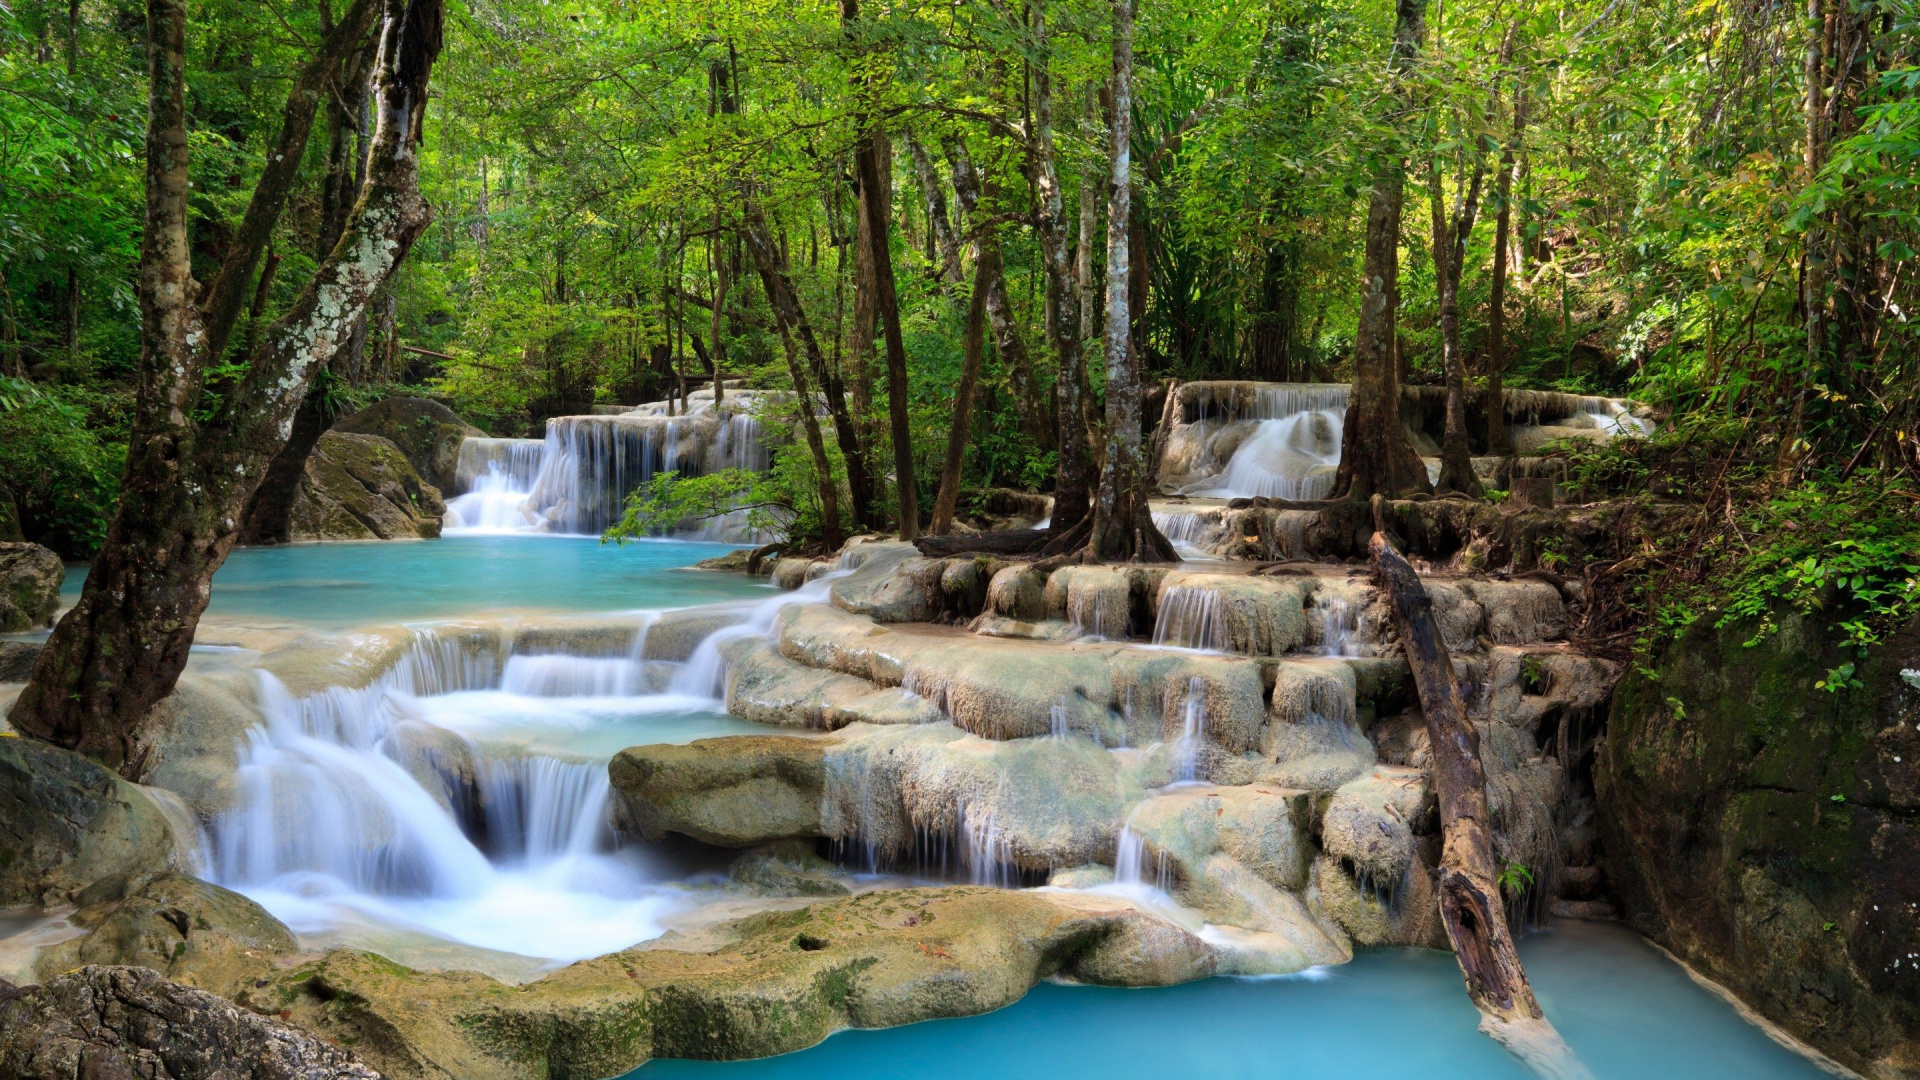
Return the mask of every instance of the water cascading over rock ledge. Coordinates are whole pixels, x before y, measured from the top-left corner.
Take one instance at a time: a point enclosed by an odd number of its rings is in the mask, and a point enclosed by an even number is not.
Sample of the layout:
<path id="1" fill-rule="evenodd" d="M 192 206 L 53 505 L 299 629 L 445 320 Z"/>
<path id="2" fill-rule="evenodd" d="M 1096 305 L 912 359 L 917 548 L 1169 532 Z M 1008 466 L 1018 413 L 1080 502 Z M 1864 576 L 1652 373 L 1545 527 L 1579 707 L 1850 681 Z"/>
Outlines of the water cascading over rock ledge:
<path id="1" fill-rule="evenodd" d="M 682 411 L 670 413 L 668 402 L 650 403 L 621 411 L 551 418 L 543 440 L 469 438 L 460 444 L 456 472 L 458 495 L 449 502 L 447 527 L 453 530 L 597 535 L 621 518 L 628 494 L 662 474 L 702 475 L 728 469 L 762 472 L 768 467 L 770 450 L 757 414 L 767 392 L 731 388 L 717 407 L 710 390 L 690 393 Z M 685 539 L 760 540 L 737 514 L 694 526 Z"/>
<path id="2" fill-rule="evenodd" d="M 172 785 L 206 832 L 201 851 L 84 896 L 79 937 L 45 945 L 31 964 L 143 963 L 343 1039 L 390 1075 L 530 1076 L 526 1062 L 564 1056 L 581 1075 L 612 1075 L 662 1053 L 734 1057 L 800 1048 L 837 1028 L 967 1014 L 1011 1002 L 1044 975 L 1117 985 L 1159 985 L 1217 974 L 1276 974 L 1347 961 L 1358 945 L 1438 942 L 1425 891 L 1437 844 L 1418 716 L 1380 604 L 1366 579 L 1340 566 L 1274 577 L 1234 566 L 1040 569 L 986 558 L 924 559 L 908 544 L 866 542 L 820 564 L 787 561 L 780 577 L 805 587 L 747 604 L 656 613 L 484 618 L 333 634 L 277 632 L 230 638 L 255 650 L 185 679 L 149 752 L 152 785 Z M 1565 647 L 1565 597 L 1547 581 L 1435 577 L 1442 626 L 1477 686 L 1501 855 L 1550 875 L 1561 858 L 1553 826 L 1566 778 L 1547 747 L 1599 705 L 1614 669 Z M 723 702 L 736 719 L 682 720 L 723 736 L 660 742 L 648 717 L 694 716 Z M 727 867 L 724 889 L 685 882 L 661 863 L 692 844 L 702 865 Z M 530 719 L 548 732 L 579 731 L 574 749 L 532 748 L 519 733 Z M 176 908 L 219 930 L 182 933 L 164 914 Z M 538 926 L 496 913 L 530 901 L 545 914 Z M 770 993 L 792 1010 L 776 1025 L 756 1011 Z M 616 754 L 599 730 L 636 733 Z"/>

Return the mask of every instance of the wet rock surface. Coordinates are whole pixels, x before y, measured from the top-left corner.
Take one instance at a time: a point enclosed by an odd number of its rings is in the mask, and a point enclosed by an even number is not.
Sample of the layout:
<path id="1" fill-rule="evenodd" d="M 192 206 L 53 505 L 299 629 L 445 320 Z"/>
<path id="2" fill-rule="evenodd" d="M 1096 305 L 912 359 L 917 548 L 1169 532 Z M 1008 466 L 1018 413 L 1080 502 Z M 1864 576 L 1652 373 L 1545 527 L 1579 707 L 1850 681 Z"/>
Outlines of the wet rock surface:
<path id="1" fill-rule="evenodd" d="M 32 739 L 18 736 L 0 738 L 0 907 L 65 903 L 94 882 L 114 875 L 155 873 L 165 870 L 176 854 L 174 828 L 148 794 L 83 756 Z"/>

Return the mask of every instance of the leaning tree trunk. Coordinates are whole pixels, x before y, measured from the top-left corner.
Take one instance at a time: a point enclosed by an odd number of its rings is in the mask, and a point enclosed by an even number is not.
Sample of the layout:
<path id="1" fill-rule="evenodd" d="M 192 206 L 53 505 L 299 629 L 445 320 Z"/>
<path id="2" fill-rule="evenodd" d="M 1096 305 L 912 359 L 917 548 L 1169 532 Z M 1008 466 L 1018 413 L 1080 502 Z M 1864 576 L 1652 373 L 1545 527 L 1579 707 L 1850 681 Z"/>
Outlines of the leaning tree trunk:
<path id="1" fill-rule="evenodd" d="M 1111 174 L 1107 236 L 1107 303 L 1105 333 L 1107 447 L 1087 554 L 1096 561 L 1178 561 L 1178 555 L 1152 522 L 1148 498 L 1151 480 L 1144 467 L 1138 354 L 1133 344 L 1130 278 L 1132 206 L 1131 139 L 1133 0 L 1115 0 L 1110 143 Z"/>
<path id="2" fill-rule="evenodd" d="M 328 131 L 327 170 L 322 179 L 321 233 L 316 257 L 324 258 L 344 233 L 362 179 L 354 143 L 360 115 L 370 90 L 371 49 L 364 42 L 342 65 L 327 103 Z M 298 409 L 285 444 L 272 458 L 244 513 L 238 542 L 247 546 L 286 543 L 291 537 L 291 520 L 307 461 L 319 440 L 337 418 L 326 394 L 308 393 Z M 327 369 L 337 377 L 343 359 L 348 367 L 354 366 L 354 353 L 365 346 L 364 317 Z"/>
<path id="3" fill-rule="evenodd" d="M 1499 889 L 1478 734 L 1466 715 L 1465 700 L 1448 650 L 1434 617 L 1431 595 L 1384 531 L 1384 499 L 1373 498 L 1376 529 L 1369 545 L 1376 582 L 1391 602 L 1395 623 L 1417 691 L 1429 738 L 1431 774 L 1440 816 L 1442 847 L 1437 884 L 1442 919 L 1472 1001 L 1483 1015 L 1482 1028 L 1545 1076 L 1570 1078 L 1586 1073 L 1544 1016 L 1520 962 Z"/>
<path id="4" fill-rule="evenodd" d="M 188 152 L 185 104 L 185 5 L 183 0 L 149 0 L 150 111 L 146 177 L 146 220 L 139 277 L 143 346 L 136 377 L 136 409 L 119 505 L 78 601 L 55 628 L 9 718 L 23 732 L 92 755 L 129 776 L 140 776 L 144 763 L 143 724 L 153 705 L 173 690 L 209 597 L 211 579 L 236 540 L 239 516 L 315 376 L 350 333 L 373 295 L 432 217 L 417 184 L 417 148 L 431 70 L 441 45 L 441 0 L 382 0 L 376 85 L 377 125 L 366 182 L 345 235 L 249 361 L 246 373 L 209 420 L 195 419 L 207 372 L 223 351 L 250 278 L 303 149 L 313 105 L 298 98 L 307 83 L 297 80 L 282 135 L 204 307 L 195 307 L 188 235 Z M 362 0 L 335 31 L 372 14 L 373 0 Z M 343 56 L 346 45 L 330 35 L 321 55 Z"/>
<path id="5" fill-rule="evenodd" d="M 817 369 L 824 367 L 816 337 L 787 275 L 763 214 L 750 202 L 745 209 L 742 239 L 755 264 L 780 331 L 797 400 L 797 407 L 805 438 L 816 472 L 825 544 L 836 549 L 844 538 L 839 512 L 837 485 L 825 447 L 807 371 L 809 365 Z M 808 355 L 805 363 L 797 352 L 803 347 Z"/>
<path id="6" fill-rule="evenodd" d="M 1408 439 L 1399 419 L 1400 388 L 1396 347 L 1397 319 L 1398 247 L 1404 195 L 1404 166 L 1398 145 L 1383 146 L 1375 169 L 1366 227 L 1363 294 L 1353 350 L 1353 382 L 1344 423 L 1341 460 L 1335 482 L 1335 492 L 1359 500 L 1378 492 L 1392 495 L 1431 490 L 1424 467 Z M 1424 36 L 1424 0 L 1397 0 L 1395 37 L 1389 70 L 1396 85 L 1393 96 L 1403 118 L 1410 110 L 1406 82 Z"/>

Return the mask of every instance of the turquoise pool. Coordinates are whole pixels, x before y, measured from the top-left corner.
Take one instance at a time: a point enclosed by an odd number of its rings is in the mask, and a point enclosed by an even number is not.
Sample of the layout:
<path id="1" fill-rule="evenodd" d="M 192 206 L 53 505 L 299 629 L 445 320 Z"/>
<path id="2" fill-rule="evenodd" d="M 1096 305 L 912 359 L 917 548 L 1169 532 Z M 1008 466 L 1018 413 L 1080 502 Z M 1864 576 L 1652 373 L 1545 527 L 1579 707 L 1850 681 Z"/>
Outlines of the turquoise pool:
<path id="1" fill-rule="evenodd" d="M 912 1076 L 917 1080 L 1308 1080 L 1521 1080 L 1533 1076 L 1499 1045 L 1481 1034 L 1451 955 L 1421 949 L 1365 952 L 1348 965 L 1303 976 L 1270 980 L 1215 979 L 1161 990 L 1124 990 L 1043 984 L 1014 1006 L 984 1016 L 877 1031 L 843 1032 L 808 1050 L 775 1058 L 729 1063 L 658 1061 L 629 1074 L 628 1080 L 837 1080 L 852 1077 Z M 1547 1014 L 1598 1080 L 1813 1080 L 1828 1074 L 1777 1043 L 1639 938 L 1620 926 L 1564 921 L 1523 941 L 1522 956 Z"/>
<path id="2" fill-rule="evenodd" d="M 266 616 L 329 626 L 468 615 L 498 610 L 592 611 L 675 607 L 768 596 L 771 588 L 736 575 L 688 569 L 691 563 L 733 550 L 724 544 L 645 540 L 616 546 L 585 537 L 535 536 L 462 536 L 434 540 L 309 544 L 236 549 L 215 576 L 210 616 Z M 64 603 L 78 599 L 85 567 L 72 566 L 62 591 Z"/>

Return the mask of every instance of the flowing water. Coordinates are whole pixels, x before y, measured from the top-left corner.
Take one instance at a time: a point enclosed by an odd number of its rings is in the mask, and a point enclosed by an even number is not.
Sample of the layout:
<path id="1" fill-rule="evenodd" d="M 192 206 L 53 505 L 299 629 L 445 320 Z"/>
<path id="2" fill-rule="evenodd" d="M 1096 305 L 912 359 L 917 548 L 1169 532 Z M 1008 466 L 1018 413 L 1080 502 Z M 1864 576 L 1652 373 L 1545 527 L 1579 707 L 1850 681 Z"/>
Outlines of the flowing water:
<path id="1" fill-rule="evenodd" d="M 358 623 L 412 621 L 414 640 L 399 660 L 365 686 L 296 695 L 269 674 L 256 676 L 265 724 L 246 737 L 233 806 L 208 828 L 209 875 L 259 900 L 315 946 L 349 943 L 429 966 L 471 967 L 517 978 L 654 937 L 713 895 L 700 887 L 718 866 L 660 846 L 618 842 L 608 826 L 607 760 L 625 746 L 767 730 L 725 714 L 723 642 L 770 630 L 783 604 L 824 598 L 830 579 L 784 594 L 733 576 L 674 569 L 723 549 L 678 541 L 607 546 L 579 538 L 478 536 L 417 543 L 308 545 L 236 552 L 214 581 L 214 615 L 304 621 L 321 628 Z M 1168 1076 L 1501 1078 L 1527 1075 L 1499 1045 L 1478 1033 L 1451 957 L 1439 952 L 1363 951 L 1350 965 L 1280 980 L 1217 979 L 1163 990 L 1125 991 L 1046 985 L 991 1016 L 840 1035 L 813 1050 L 753 1063 L 653 1062 L 635 1080 L 718 1075 L 739 1080 L 893 1074 L 930 1079 L 982 1076 L 1161 1080 Z M 1560 923 L 1523 943 L 1523 955 L 1550 1016 L 1597 1077 L 1808 1079 L 1821 1073 L 1776 1044 L 1638 939 L 1616 927 Z M 530 609 L 625 612 L 632 637 L 578 652 L 487 646 L 424 619 Z M 980 885 L 1025 885 L 999 822 L 961 806 L 953 833 L 922 837 L 926 864 Z M 741 621 L 708 637 L 683 665 L 642 659 L 648 617 L 629 614 L 702 602 L 732 602 Z M 1129 828 L 1119 838 L 1113 890 L 1153 906 L 1171 905 L 1167 865 Z M 1193 679 L 1178 702 L 1177 780 L 1201 779 L 1207 686 Z M 1158 636 L 1209 645 L 1215 618 L 1196 595 L 1192 614 Z M 1327 611 L 1328 651 L 1342 653 L 1352 616 Z M 1051 736 L 1073 738 L 1063 709 Z"/>
<path id="2" fill-rule="evenodd" d="M 1257 421 L 1256 427 L 1239 442 L 1221 474 L 1188 490 L 1188 494 L 1225 498 L 1242 497 L 1266 497 L 1293 500 L 1322 500 L 1330 492 L 1339 463 L 1348 390 L 1345 386 L 1273 386 L 1258 387 L 1252 412 L 1237 419 Z"/>

